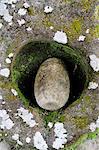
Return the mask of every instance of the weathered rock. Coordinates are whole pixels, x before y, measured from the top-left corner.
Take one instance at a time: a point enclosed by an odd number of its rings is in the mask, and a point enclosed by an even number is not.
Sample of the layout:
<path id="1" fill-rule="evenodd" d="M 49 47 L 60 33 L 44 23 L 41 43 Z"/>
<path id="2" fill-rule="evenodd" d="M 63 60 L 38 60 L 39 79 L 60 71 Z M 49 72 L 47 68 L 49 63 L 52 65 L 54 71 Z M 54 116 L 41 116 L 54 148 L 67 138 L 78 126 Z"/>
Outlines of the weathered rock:
<path id="1" fill-rule="evenodd" d="M 67 101 L 68 101 L 70 90 L 70 83 L 68 73 L 65 68 L 61 60 L 56 58 L 50 58 L 48 59 L 42 63 L 38 71 L 35 79 L 34 88 L 34 92 L 36 100 L 39 106 L 44 109 L 49 110 L 51 111 L 56 110 L 64 106 Z"/>

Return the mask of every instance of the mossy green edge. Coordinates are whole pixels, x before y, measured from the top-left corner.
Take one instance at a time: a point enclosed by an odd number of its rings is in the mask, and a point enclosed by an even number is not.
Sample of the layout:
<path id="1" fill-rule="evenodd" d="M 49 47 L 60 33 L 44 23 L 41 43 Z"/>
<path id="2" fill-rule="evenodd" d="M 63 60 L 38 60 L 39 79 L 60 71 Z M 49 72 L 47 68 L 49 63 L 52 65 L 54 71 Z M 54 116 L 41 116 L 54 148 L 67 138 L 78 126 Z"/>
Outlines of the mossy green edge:
<path id="1" fill-rule="evenodd" d="M 86 133 L 79 137 L 78 140 L 77 140 L 72 144 L 69 146 L 64 146 L 66 147 L 62 150 L 77 150 L 77 147 L 81 144 L 85 142 L 87 140 L 92 139 L 96 139 L 99 134 L 99 128 L 97 128 L 95 132 L 92 132 Z"/>

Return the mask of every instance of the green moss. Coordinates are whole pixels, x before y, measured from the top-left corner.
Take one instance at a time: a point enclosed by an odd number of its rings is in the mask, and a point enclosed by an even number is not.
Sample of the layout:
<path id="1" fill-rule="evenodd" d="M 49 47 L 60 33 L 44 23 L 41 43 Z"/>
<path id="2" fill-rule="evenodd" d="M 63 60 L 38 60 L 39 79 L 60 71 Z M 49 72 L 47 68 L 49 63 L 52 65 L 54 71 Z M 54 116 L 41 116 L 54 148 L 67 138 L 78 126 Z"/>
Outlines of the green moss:
<path id="1" fill-rule="evenodd" d="M 16 100 L 16 97 L 12 94 L 9 93 L 5 95 L 6 100 L 8 100 L 12 101 Z"/>
<path id="2" fill-rule="evenodd" d="M 93 27 L 90 29 L 90 34 L 91 38 L 90 36 L 91 39 L 95 38 L 99 38 L 99 25 L 97 25 Z"/>
<path id="3" fill-rule="evenodd" d="M 91 97 L 88 95 L 84 97 L 85 101 L 89 104 L 90 104 Z"/>
<path id="4" fill-rule="evenodd" d="M 96 139 L 97 135 L 99 135 L 98 130 L 95 131 L 97 132 L 90 132 L 88 135 L 88 139 Z"/>
<path id="5" fill-rule="evenodd" d="M 45 17 L 42 23 L 45 27 L 49 27 L 54 25 L 53 24 L 48 17 Z"/>
<path id="6" fill-rule="evenodd" d="M 47 126 L 49 122 L 54 122 L 52 123 L 60 122 L 64 122 L 65 120 L 65 116 L 60 112 L 62 111 L 53 111 L 55 112 L 50 112 L 46 114 L 46 112 L 44 116 L 44 113 L 42 117 L 44 118 L 44 122 L 46 126 Z"/>
<path id="7" fill-rule="evenodd" d="M 96 25 L 94 30 L 94 34 L 96 38 L 99 38 L 99 25 Z"/>
<path id="8" fill-rule="evenodd" d="M 6 52 L 7 56 L 8 56 L 9 53 L 12 53 L 15 47 L 16 46 L 12 43 L 9 47 Z"/>
<path id="9" fill-rule="evenodd" d="M 28 15 L 32 16 L 35 15 L 35 11 L 32 5 L 31 7 L 30 7 L 27 9 Z"/>
<path id="10" fill-rule="evenodd" d="M 69 38 L 72 40 L 79 37 L 79 36 L 82 32 L 83 21 L 84 20 L 80 18 L 76 18 L 70 23 L 69 27 L 65 28 L 67 27 L 64 27 L 64 31 L 68 34 Z"/>
<path id="11" fill-rule="evenodd" d="M 91 0 L 83 0 L 81 1 L 82 9 L 83 9 L 87 11 L 90 10 L 91 6 Z"/>
<path id="12" fill-rule="evenodd" d="M 75 117 L 74 120 L 75 124 L 77 127 L 78 128 L 82 129 L 86 127 L 87 126 L 89 121 L 88 118 L 89 117 Z"/>
<path id="13" fill-rule="evenodd" d="M 80 20 L 78 19 L 74 19 L 72 23 L 72 25 L 71 25 L 74 30 L 74 32 L 80 33 L 82 28 L 82 25 Z"/>
<path id="14" fill-rule="evenodd" d="M 0 87 L 3 89 L 11 89 L 12 85 L 12 83 L 10 82 L 2 82 L 2 80 L 0 80 L 1 82 L 0 83 Z"/>

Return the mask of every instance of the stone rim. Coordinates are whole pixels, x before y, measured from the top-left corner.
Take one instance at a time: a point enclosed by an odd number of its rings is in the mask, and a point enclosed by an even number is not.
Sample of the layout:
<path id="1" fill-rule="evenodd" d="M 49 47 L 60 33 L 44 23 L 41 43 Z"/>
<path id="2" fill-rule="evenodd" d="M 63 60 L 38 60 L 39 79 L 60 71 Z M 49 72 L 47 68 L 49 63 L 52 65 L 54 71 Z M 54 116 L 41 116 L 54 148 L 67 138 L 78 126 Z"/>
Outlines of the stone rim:
<path id="1" fill-rule="evenodd" d="M 22 92 L 22 89 L 20 89 L 19 84 L 20 79 L 21 79 L 22 75 L 24 75 L 24 71 L 20 73 L 20 69 L 18 68 L 22 68 L 19 66 L 23 64 L 28 61 L 21 58 L 21 59 L 19 59 L 20 57 L 18 56 L 22 56 L 23 58 L 23 53 L 25 58 L 28 53 L 29 57 L 32 52 L 32 54 L 36 53 L 37 54 L 33 56 L 39 55 L 38 56 L 42 56 L 42 59 L 41 57 L 33 59 L 32 62 L 32 66 L 33 64 L 36 68 L 36 70 L 33 68 L 35 71 L 35 76 L 38 69 L 41 63 L 45 60 L 51 57 L 55 57 L 63 60 L 67 59 L 66 61 L 74 65 L 75 64 L 79 65 L 78 66 L 77 71 L 76 69 L 76 74 L 79 74 L 79 81 L 84 81 L 82 87 L 82 88 L 79 95 L 75 97 L 73 97 L 73 91 L 70 92 L 70 99 L 73 98 L 73 101 L 70 101 L 69 99 L 69 103 L 67 103 L 65 107 L 66 107 L 70 104 L 75 101 L 75 99 L 79 98 L 80 95 L 87 85 L 89 80 L 89 74 L 90 68 L 84 57 L 82 56 L 80 52 L 65 45 L 59 44 L 55 42 L 49 41 L 31 41 L 22 47 L 15 56 L 13 60 L 12 69 L 11 68 L 12 76 L 12 82 L 16 84 L 15 85 L 18 91 L 19 91 L 19 95 L 22 99 L 25 102 L 29 102 L 29 104 L 33 106 L 37 106 L 37 103 L 35 103 L 35 99 L 32 103 Z M 29 75 L 29 69 L 31 69 L 27 67 L 25 71 L 27 72 L 27 75 Z M 37 60 L 38 63 L 35 65 L 35 60 L 37 59 Z M 18 67 L 18 62 L 20 62 L 19 65 Z M 41 55 L 44 54 L 43 56 Z M 22 84 L 22 79 L 21 82 Z M 29 59 L 28 57 L 27 59 Z M 72 86 L 71 88 L 73 88 Z"/>

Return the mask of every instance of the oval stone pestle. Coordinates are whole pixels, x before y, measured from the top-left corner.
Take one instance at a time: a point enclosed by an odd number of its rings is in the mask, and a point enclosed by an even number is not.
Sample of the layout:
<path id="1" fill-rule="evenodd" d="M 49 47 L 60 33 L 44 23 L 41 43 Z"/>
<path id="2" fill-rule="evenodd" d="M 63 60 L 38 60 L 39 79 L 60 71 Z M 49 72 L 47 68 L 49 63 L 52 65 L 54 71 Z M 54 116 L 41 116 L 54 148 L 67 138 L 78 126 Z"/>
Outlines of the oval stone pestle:
<path id="1" fill-rule="evenodd" d="M 36 79 L 35 77 L 34 89 L 34 93 L 37 104 L 42 108 L 46 110 L 52 111 L 57 110 L 64 106 L 68 100 L 70 91 L 70 82 L 68 72 L 65 67 L 63 63 L 60 59 L 56 58 L 50 58 L 46 60 L 40 65 L 40 66 L 37 72 Z"/>

